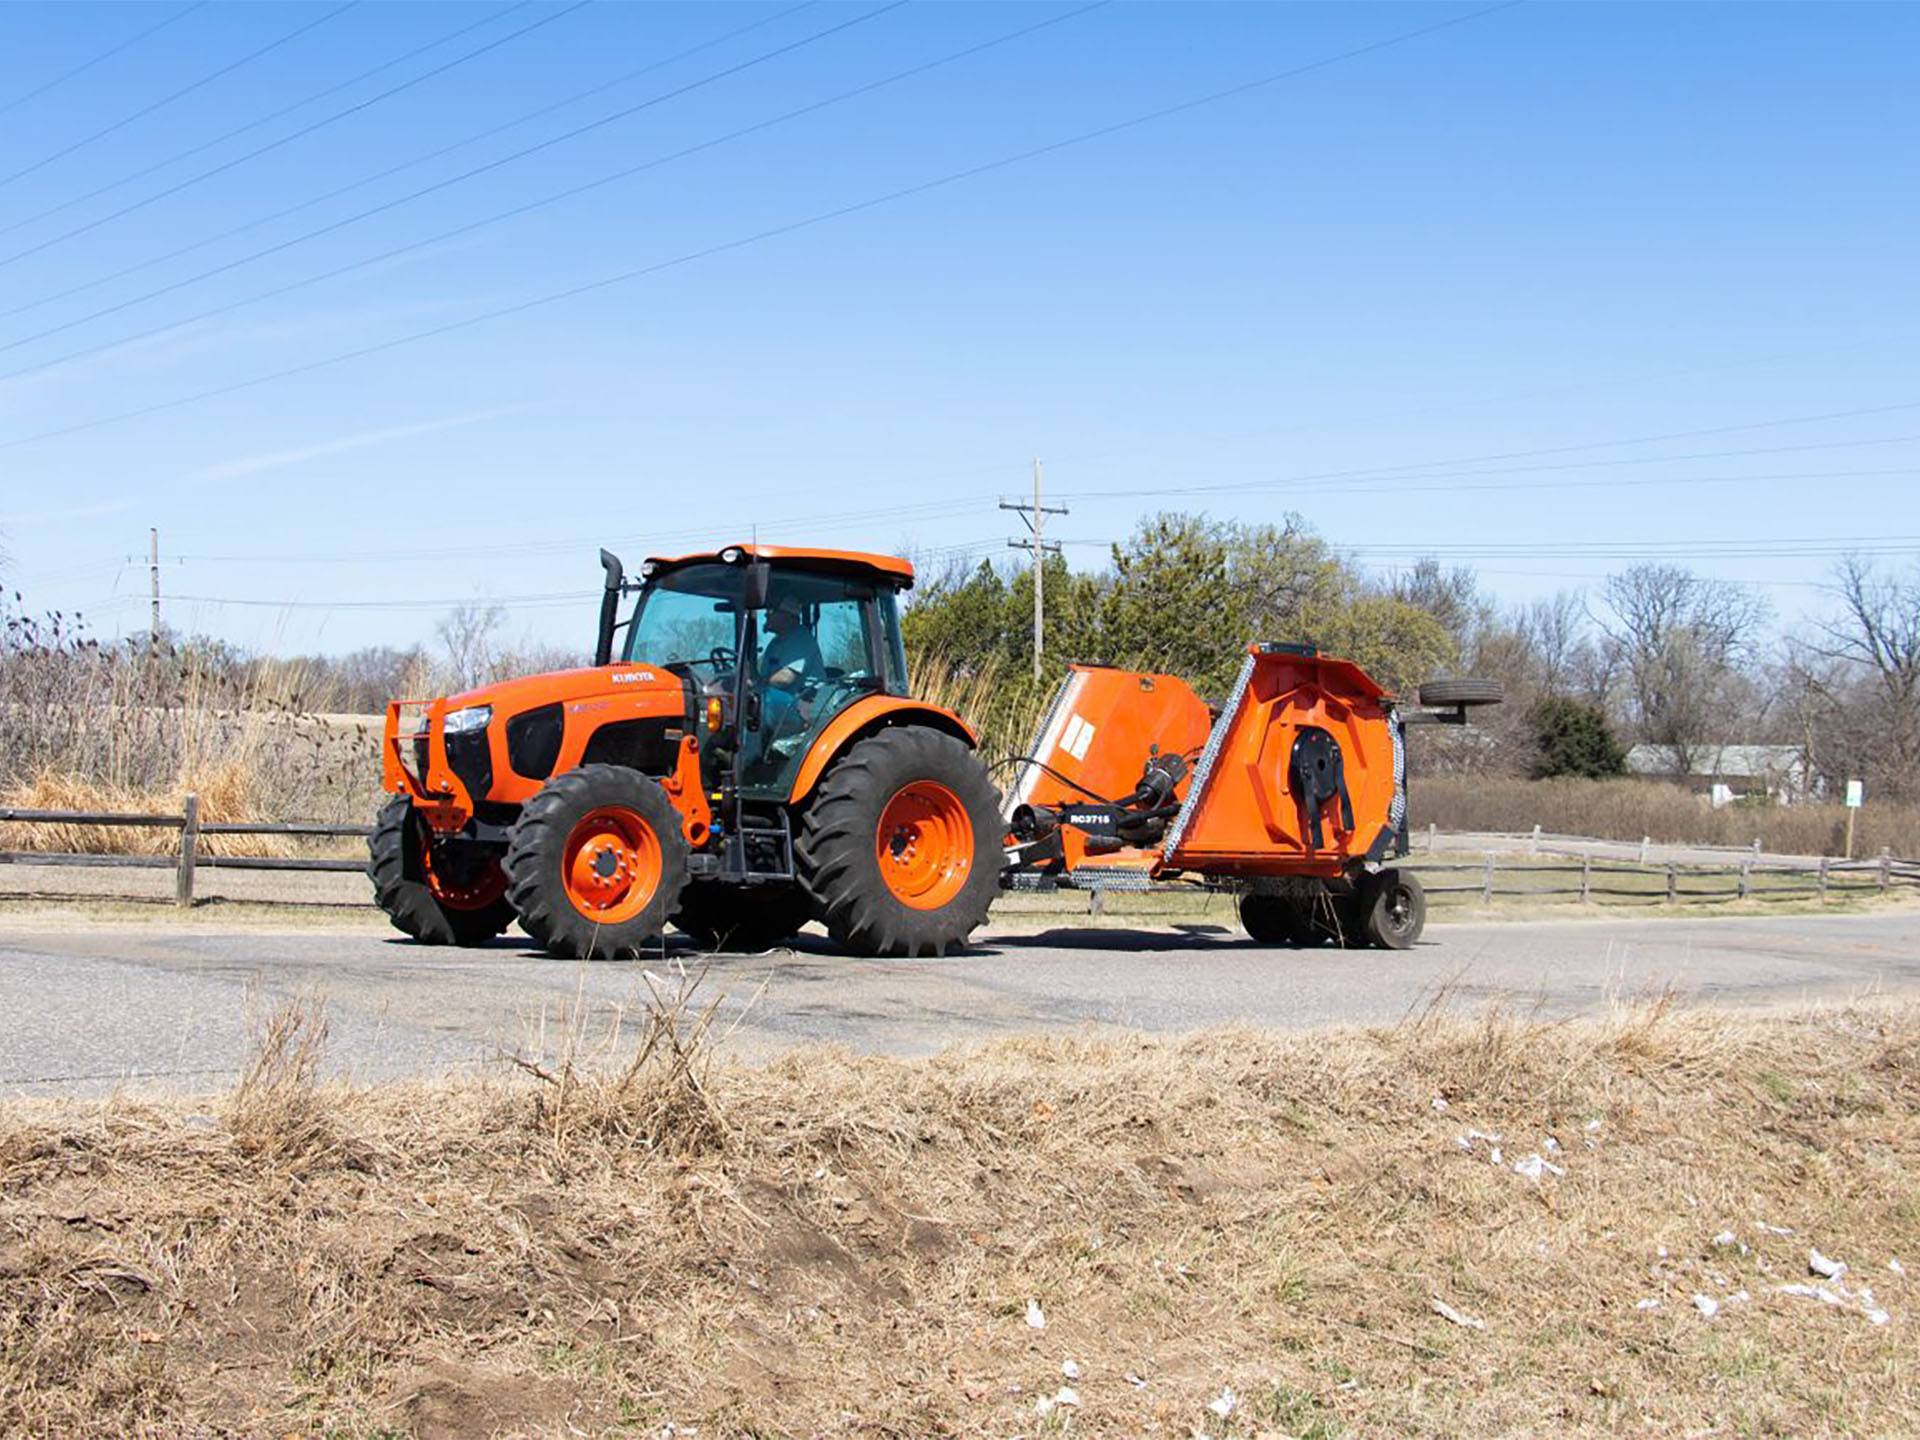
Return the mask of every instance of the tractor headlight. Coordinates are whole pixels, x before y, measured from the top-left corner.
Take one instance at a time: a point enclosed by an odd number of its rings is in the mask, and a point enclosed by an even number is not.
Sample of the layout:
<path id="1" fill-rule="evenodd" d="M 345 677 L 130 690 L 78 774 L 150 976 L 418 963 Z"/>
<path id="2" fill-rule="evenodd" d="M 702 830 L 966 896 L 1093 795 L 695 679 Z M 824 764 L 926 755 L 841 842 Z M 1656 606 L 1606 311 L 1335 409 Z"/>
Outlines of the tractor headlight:
<path id="1" fill-rule="evenodd" d="M 451 735 L 483 730 L 491 721 L 492 711 L 490 704 L 457 709 L 446 714 L 444 722 L 444 733 Z"/>
<path id="2" fill-rule="evenodd" d="M 738 564 L 743 562 L 746 557 L 743 548 L 736 546 L 730 546 L 719 552 L 719 558 L 726 564 Z"/>

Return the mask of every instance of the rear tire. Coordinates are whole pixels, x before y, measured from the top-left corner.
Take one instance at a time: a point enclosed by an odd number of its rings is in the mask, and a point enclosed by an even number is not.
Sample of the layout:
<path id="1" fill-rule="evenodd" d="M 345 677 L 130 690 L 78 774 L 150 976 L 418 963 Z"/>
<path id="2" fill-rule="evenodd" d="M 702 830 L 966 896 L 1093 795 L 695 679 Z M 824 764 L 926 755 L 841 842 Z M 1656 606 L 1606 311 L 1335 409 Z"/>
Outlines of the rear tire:
<path id="1" fill-rule="evenodd" d="M 998 888 L 1004 833 L 998 795 L 976 755 L 958 739 L 924 726 L 887 729 L 854 744 L 828 771 L 807 810 L 796 845 L 801 876 L 833 940 L 852 953 L 875 956 L 939 956 L 960 945 L 983 922 Z"/>
<path id="2" fill-rule="evenodd" d="M 1383 949 L 1402 950 L 1412 947 L 1422 935 L 1427 913 L 1427 902 L 1420 881 L 1410 872 L 1398 869 L 1387 869 L 1364 876 L 1360 881 L 1357 895 L 1361 931 L 1366 942 Z"/>
<path id="3" fill-rule="evenodd" d="M 1297 937 L 1299 905 L 1288 897 L 1256 892 L 1243 895 L 1239 902 L 1239 917 L 1243 927 L 1255 942 L 1270 946 L 1297 946 L 1300 942 Z"/>
<path id="4" fill-rule="evenodd" d="M 705 951 L 725 953 L 752 953 L 771 949 L 794 936 L 813 917 L 812 899 L 803 888 L 796 886 L 745 886 L 698 882 L 687 885 L 672 923 Z"/>
<path id="5" fill-rule="evenodd" d="M 440 896 L 434 891 L 430 866 L 430 837 L 408 798 L 400 797 L 382 807 L 369 840 L 368 872 L 377 902 L 395 928 L 419 942 L 432 945 L 478 946 L 503 932 L 515 917 L 510 903 L 489 884 Z"/>
<path id="6" fill-rule="evenodd" d="M 658 944 L 687 882 L 688 849 L 678 812 L 655 780 L 623 766 L 592 764 L 553 778 L 526 804 L 511 831 L 505 863 L 509 898 L 527 934 L 556 956 L 581 959 L 633 957 Z"/>

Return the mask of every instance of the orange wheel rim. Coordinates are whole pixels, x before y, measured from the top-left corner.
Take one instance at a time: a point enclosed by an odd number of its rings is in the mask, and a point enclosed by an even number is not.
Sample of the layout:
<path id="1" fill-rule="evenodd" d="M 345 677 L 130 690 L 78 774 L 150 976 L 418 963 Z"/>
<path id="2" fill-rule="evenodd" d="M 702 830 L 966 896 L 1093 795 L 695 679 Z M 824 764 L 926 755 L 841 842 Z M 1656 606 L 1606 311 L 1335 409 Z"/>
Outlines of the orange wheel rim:
<path id="1" fill-rule="evenodd" d="M 469 911 L 485 909 L 496 903 L 504 896 L 507 886 L 507 877 L 497 861 L 492 861 L 475 877 L 464 883 L 458 882 L 434 868 L 431 844 L 423 844 L 421 851 L 423 877 L 429 892 L 440 905 L 450 910 Z"/>
<path id="2" fill-rule="evenodd" d="M 876 857 L 882 878 L 895 898 L 913 909 L 934 910 L 949 904 L 961 893 L 970 877 L 974 848 L 974 827 L 964 804 L 952 790 L 938 782 L 922 780 L 907 784 L 888 801 L 881 814 L 876 832 Z"/>
<path id="3" fill-rule="evenodd" d="M 663 869 L 662 849 L 654 830 L 639 813 L 624 807 L 599 807 L 581 818 L 569 834 L 562 857 L 562 878 L 568 899 L 581 914 L 604 925 L 629 921 L 643 911 L 658 889 Z"/>

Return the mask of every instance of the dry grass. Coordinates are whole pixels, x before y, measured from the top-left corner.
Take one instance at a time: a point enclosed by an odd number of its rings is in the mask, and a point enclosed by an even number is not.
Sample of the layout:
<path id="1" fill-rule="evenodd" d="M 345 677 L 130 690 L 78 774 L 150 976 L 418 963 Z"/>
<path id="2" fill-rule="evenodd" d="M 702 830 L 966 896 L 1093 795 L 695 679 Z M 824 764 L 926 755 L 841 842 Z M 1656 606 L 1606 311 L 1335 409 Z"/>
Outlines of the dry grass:
<path id="1" fill-rule="evenodd" d="M 678 990 L 641 1018 L 629 1052 L 563 1046 L 561 1061 L 493 1083 L 345 1091 L 315 1086 L 319 1023 L 310 1007 L 281 1012 L 241 1088 L 213 1115 L 123 1101 L 0 1111 L 0 1431 L 8 1434 L 929 1436 L 1022 1435 L 1311 1436 L 1901 1434 L 1920 1428 L 1912 1334 L 1919 1297 L 1888 1260 L 1920 1261 L 1920 1011 L 1854 1011 L 1760 1020 L 1678 1012 L 1663 998 L 1574 1024 L 1499 1010 L 1462 1020 L 1438 1003 L 1391 1029 L 1297 1036 L 1232 1031 L 1174 1039 L 1025 1038 L 913 1062 L 808 1050 L 761 1070 L 710 1066 L 701 1015 Z M 1830 1306 L 1779 1291 L 1806 1278 L 1809 1246 L 1852 1264 L 1847 1302 Z M 1566 1171 L 1530 1180 L 1511 1167 L 1537 1152 Z M 1869 1286 L 1891 1322 L 1873 1325 L 1860 1298 Z M 1037 1412 L 1068 1383 L 1081 1403 Z M 1485 1328 L 1450 1323 L 1437 1300 Z"/>
<path id="2" fill-rule="evenodd" d="M 1444 831 L 1526 832 L 1538 823 L 1548 831 L 1636 842 L 1647 836 L 1657 842 L 1747 846 L 1759 837 L 1765 850 L 1776 854 L 1841 855 L 1846 817 L 1843 805 L 1732 805 L 1716 810 L 1703 798 L 1671 784 L 1640 780 L 1525 780 L 1500 776 L 1418 775 L 1410 785 L 1411 822 L 1417 830 L 1432 822 Z M 1920 807 L 1875 801 L 1857 814 L 1855 855 L 1873 855 L 1885 846 L 1898 856 L 1920 856 Z"/>
<path id="3" fill-rule="evenodd" d="M 378 803 L 378 733 L 314 712 L 300 665 L 248 670 L 218 655 L 185 650 L 155 656 L 110 652 L 70 639 L 60 643 L 0 645 L 0 804 L 22 808 L 179 813 L 186 793 L 199 795 L 202 819 L 213 823 L 306 819 L 366 824 Z M 0 848 L 62 850 L 90 853 L 170 853 L 177 841 L 168 830 L 0 823 Z M 313 853 L 279 837 L 205 837 L 209 853 L 280 854 Z"/>

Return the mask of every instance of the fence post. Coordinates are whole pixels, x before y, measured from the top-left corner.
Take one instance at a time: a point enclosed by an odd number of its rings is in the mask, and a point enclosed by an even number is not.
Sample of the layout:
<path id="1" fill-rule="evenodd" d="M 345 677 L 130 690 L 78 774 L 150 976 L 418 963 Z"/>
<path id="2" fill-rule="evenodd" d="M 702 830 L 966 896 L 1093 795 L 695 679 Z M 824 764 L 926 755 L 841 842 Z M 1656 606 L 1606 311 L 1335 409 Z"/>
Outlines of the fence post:
<path id="1" fill-rule="evenodd" d="M 1104 888 L 1096 886 L 1090 891 L 1089 908 L 1089 916 L 1095 918 L 1101 918 L 1104 914 Z"/>
<path id="2" fill-rule="evenodd" d="M 1823 900 L 1827 894 L 1829 886 L 1829 857 L 1823 855 L 1820 859 L 1818 874 L 1818 891 Z"/>
<path id="3" fill-rule="evenodd" d="M 1592 858 L 1590 853 L 1583 853 L 1581 859 L 1580 901 L 1583 905 L 1590 902 L 1590 887 Z"/>
<path id="4" fill-rule="evenodd" d="M 1483 873 L 1483 903 L 1490 903 L 1494 894 L 1495 855 L 1490 851 L 1485 854 Z"/>
<path id="5" fill-rule="evenodd" d="M 1891 856 L 1890 847 L 1883 846 L 1879 853 L 1878 880 L 1878 889 L 1883 892 L 1889 889 L 1891 877 Z"/>
<path id="6" fill-rule="evenodd" d="M 1430 856 L 1436 850 L 1437 828 L 1435 822 L 1430 822 L 1427 828 L 1428 852 Z"/>
<path id="7" fill-rule="evenodd" d="M 1542 830 L 1541 824 L 1535 823 L 1532 828 L 1529 844 L 1529 854 L 1538 854 Z"/>
<path id="8" fill-rule="evenodd" d="M 1749 898 L 1751 889 L 1751 882 L 1752 860 L 1744 858 L 1740 868 L 1738 884 L 1738 898 L 1743 899 Z"/>
<path id="9" fill-rule="evenodd" d="M 1752 844 L 1752 850 L 1755 855 L 1761 854 L 1763 849 L 1762 841 L 1762 837 L 1756 836 Z"/>
<path id="10" fill-rule="evenodd" d="M 188 793 L 183 802 L 183 823 L 180 834 L 179 858 L 176 883 L 176 904 L 184 908 L 190 908 L 194 900 L 194 884 L 199 821 L 197 793 Z"/>
<path id="11" fill-rule="evenodd" d="M 1650 837 L 1643 836 L 1640 846 L 1638 863 L 1644 865 L 1648 863 L 1649 855 Z"/>
<path id="12" fill-rule="evenodd" d="M 1676 863 L 1670 859 L 1667 864 L 1666 871 L 1666 903 L 1670 905 L 1677 903 L 1677 870 Z"/>

